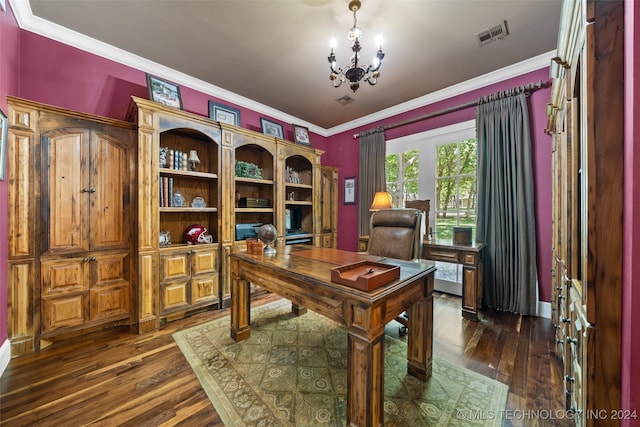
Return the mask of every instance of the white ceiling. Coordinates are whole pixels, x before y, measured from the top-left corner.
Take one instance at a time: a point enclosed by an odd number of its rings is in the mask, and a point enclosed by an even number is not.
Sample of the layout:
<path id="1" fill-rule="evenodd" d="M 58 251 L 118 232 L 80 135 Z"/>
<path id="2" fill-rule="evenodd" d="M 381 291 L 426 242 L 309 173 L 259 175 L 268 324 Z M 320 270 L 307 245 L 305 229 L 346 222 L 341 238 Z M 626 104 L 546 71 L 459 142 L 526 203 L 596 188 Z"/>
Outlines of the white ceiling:
<path id="1" fill-rule="evenodd" d="M 327 59 L 330 38 L 336 38 L 338 65 L 346 63 L 351 52 L 346 33 L 352 25 L 353 14 L 348 10 L 347 0 L 282 0 L 278 1 L 222 0 L 187 1 L 147 0 L 109 1 L 100 0 L 28 0 L 33 16 L 55 23 L 212 85 L 273 108 L 304 122 L 328 129 L 546 53 L 552 52 L 556 46 L 561 6 L 561 0 L 363 0 L 357 23 L 364 32 L 362 58 L 373 58 L 375 35 L 383 34 L 385 56 L 381 69 L 381 76 L 376 87 L 363 83 L 355 95 L 346 83 L 337 89 L 331 86 Z M 474 34 L 506 19 L 510 35 L 480 48 Z M 345 95 L 351 96 L 356 101 L 344 106 L 335 100 Z"/>

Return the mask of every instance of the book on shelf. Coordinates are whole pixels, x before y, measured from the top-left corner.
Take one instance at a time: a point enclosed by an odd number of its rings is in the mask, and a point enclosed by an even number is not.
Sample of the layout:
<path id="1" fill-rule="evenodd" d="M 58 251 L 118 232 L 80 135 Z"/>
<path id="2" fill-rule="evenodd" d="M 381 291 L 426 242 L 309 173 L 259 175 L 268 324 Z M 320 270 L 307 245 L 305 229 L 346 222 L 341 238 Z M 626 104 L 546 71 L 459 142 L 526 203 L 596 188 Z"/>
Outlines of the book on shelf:
<path id="1" fill-rule="evenodd" d="M 173 206 L 173 178 L 169 177 L 171 178 L 168 178 L 168 206 L 171 207 Z"/>
<path id="2" fill-rule="evenodd" d="M 163 193 L 164 194 L 162 206 L 164 207 L 168 207 L 170 199 L 169 194 L 169 183 L 168 185 L 169 180 L 168 177 L 163 177 L 162 179 Z"/>

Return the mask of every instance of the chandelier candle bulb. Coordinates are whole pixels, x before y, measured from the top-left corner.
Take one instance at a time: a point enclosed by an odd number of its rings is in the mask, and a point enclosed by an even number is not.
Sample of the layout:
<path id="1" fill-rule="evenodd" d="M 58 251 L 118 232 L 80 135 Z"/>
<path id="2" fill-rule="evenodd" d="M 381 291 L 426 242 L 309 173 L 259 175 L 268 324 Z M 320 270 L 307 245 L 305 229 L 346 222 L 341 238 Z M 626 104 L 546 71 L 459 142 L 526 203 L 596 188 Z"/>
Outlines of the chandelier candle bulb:
<path id="1" fill-rule="evenodd" d="M 381 51 L 382 51 L 383 36 L 382 35 L 378 35 L 376 38 L 376 42 L 375 40 L 376 45 L 378 45 L 378 50 Z"/>

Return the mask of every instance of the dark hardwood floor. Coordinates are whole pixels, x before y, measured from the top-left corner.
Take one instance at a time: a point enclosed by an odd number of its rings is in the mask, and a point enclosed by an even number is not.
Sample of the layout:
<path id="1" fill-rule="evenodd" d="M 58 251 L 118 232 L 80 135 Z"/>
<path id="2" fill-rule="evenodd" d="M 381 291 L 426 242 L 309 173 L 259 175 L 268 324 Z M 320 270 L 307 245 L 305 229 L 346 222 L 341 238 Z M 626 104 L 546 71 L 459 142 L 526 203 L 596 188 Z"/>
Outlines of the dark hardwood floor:
<path id="1" fill-rule="evenodd" d="M 206 312 L 169 323 L 160 331 L 143 335 L 131 334 L 128 329 L 106 330 L 57 343 L 36 354 L 11 360 L 0 380 L 0 425 L 14 426 L 31 425 L 45 426 L 114 425 L 141 426 L 224 426 L 171 336 L 173 332 L 228 314 L 226 309 Z M 484 309 L 480 322 L 465 320 L 460 316 L 460 298 L 436 293 L 434 321 L 434 355 L 443 358 L 509 385 L 505 426 L 542 426 L 570 425 L 563 415 L 562 373 L 559 359 L 553 354 L 554 332 L 550 320 L 516 315 Z M 274 295 L 266 295 L 253 300 L 253 306 L 280 298 Z M 388 325 L 388 333 L 397 334 L 397 325 Z"/>

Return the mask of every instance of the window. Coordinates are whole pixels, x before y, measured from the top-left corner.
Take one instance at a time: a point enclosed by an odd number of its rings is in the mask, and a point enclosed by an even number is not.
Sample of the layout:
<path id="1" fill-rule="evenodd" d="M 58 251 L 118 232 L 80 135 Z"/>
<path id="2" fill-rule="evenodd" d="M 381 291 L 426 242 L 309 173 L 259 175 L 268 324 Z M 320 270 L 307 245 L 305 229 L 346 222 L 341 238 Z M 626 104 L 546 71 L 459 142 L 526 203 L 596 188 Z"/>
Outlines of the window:
<path id="1" fill-rule="evenodd" d="M 388 141 L 386 145 L 387 189 L 392 195 L 395 207 L 403 207 L 405 200 L 420 199 L 431 199 L 431 208 L 429 221 L 430 227 L 437 237 L 451 239 L 453 225 L 469 225 L 475 228 L 476 214 L 476 171 L 477 153 L 475 141 L 475 119 L 464 122 Z M 435 288 L 440 291 L 461 295 L 462 269 L 460 265 L 437 262 Z"/>
<path id="2" fill-rule="evenodd" d="M 386 156 L 386 183 L 387 191 L 391 194 L 392 198 L 393 207 L 403 207 L 406 200 L 414 200 L 418 199 L 419 177 L 418 179 L 419 163 L 419 149 L 414 149 L 402 153 L 390 154 Z"/>
<path id="3" fill-rule="evenodd" d="M 435 237 L 439 240 L 452 240 L 452 231 L 454 226 L 467 226 L 472 227 L 475 236 L 476 218 L 476 194 L 477 145 L 475 139 L 469 139 L 462 141 L 436 145 L 436 201 L 431 205 L 435 215 Z"/>

